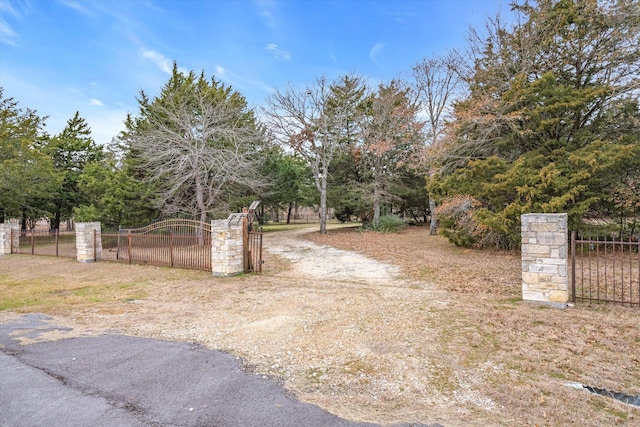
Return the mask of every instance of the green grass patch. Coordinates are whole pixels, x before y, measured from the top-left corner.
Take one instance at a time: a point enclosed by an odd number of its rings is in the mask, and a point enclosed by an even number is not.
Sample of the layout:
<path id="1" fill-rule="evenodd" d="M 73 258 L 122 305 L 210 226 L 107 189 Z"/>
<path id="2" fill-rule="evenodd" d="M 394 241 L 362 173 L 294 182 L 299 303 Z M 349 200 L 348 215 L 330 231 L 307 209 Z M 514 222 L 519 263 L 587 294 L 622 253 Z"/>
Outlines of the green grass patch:
<path id="1" fill-rule="evenodd" d="M 71 285 L 67 286 L 58 283 L 54 280 L 50 281 L 38 280 L 27 281 L 13 280 L 4 280 L 0 285 L 0 311 L 9 310 L 21 312 L 48 312 L 63 308 L 82 307 L 94 304 L 132 299 L 138 300 L 146 297 L 145 287 L 149 285 L 148 281 L 127 283 L 86 285 L 80 287 Z"/>

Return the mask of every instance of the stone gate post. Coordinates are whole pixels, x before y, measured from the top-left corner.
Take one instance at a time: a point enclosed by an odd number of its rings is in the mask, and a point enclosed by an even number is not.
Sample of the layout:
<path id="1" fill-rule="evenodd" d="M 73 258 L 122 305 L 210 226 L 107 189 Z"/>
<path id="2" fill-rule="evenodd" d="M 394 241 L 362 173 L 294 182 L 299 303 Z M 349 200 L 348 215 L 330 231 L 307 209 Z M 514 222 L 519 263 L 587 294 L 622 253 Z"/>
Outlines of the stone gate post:
<path id="1" fill-rule="evenodd" d="M 17 222 L 11 222 L 0 223 L 0 255 L 12 254 L 12 247 L 17 248 L 19 244 L 20 230 L 20 224 Z M 11 238 L 12 230 L 13 232 L 13 244 L 12 246 Z"/>
<path id="2" fill-rule="evenodd" d="M 84 263 L 96 261 L 101 259 L 102 255 L 101 230 L 101 226 L 100 222 L 87 222 L 85 223 L 76 223 L 76 240 L 77 260 Z"/>
<path id="3" fill-rule="evenodd" d="M 566 213 L 556 214 L 536 214 L 525 214 L 521 216 L 522 228 L 521 227 L 522 243 L 521 255 L 522 259 L 522 295 L 524 301 L 544 303 L 562 308 L 566 307 L 568 299 L 568 277 L 567 273 L 568 241 L 568 222 Z"/>
<path id="4" fill-rule="evenodd" d="M 243 224 L 244 214 L 233 214 L 224 220 L 215 220 L 211 222 L 212 244 L 211 252 L 212 264 L 212 272 L 214 276 L 230 276 L 239 274 L 244 272 L 244 261 Z"/>

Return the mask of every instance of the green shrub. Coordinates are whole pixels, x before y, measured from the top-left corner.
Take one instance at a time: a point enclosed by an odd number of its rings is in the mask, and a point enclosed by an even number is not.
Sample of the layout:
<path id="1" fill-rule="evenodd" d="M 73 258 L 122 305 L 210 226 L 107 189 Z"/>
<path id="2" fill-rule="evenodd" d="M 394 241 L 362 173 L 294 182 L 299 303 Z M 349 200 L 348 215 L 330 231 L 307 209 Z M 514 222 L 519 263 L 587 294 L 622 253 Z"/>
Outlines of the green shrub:
<path id="1" fill-rule="evenodd" d="M 379 223 L 377 227 L 372 224 L 370 225 L 371 229 L 383 233 L 388 233 L 397 232 L 403 229 L 407 226 L 403 220 L 397 216 L 393 215 L 385 215 L 380 217 Z"/>

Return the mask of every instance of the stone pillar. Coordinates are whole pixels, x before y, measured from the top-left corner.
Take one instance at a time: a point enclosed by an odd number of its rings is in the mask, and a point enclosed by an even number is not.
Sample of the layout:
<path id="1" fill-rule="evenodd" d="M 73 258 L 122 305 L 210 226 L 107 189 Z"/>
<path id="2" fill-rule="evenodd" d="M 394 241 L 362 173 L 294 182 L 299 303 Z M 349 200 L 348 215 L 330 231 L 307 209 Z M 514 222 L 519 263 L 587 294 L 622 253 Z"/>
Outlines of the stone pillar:
<path id="1" fill-rule="evenodd" d="M 17 222 L 9 222 L 5 223 L 0 223 L 0 255 L 12 254 L 12 247 L 17 249 L 19 245 L 20 231 L 20 224 Z M 13 244 L 12 246 L 11 238 L 12 230 L 13 232 Z"/>
<path id="2" fill-rule="evenodd" d="M 539 302 L 563 308 L 567 306 L 568 296 L 568 276 L 567 272 L 568 242 L 567 213 L 560 214 L 525 214 L 521 216 L 522 247 L 521 251 L 522 263 L 522 295 L 524 301 L 533 302 Z"/>
<path id="3" fill-rule="evenodd" d="M 92 262 L 96 260 L 100 260 L 102 255 L 101 230 L 101 226 L 100 222 L 88 222 L 84 223 L 75 223 L 76 233 L 76 242 L 77 258 L 78 262 Z"/>
<path id="4" fill-rule="evenodd" d="M 216 220 L 212 221 L 212 248 L 211 252 L 212 262 L 212 272 L 214 276 L 233 276 L 244 272 L 243 222 L 243 214 L 232 214 L 229 218 L 222 220 Z"/>

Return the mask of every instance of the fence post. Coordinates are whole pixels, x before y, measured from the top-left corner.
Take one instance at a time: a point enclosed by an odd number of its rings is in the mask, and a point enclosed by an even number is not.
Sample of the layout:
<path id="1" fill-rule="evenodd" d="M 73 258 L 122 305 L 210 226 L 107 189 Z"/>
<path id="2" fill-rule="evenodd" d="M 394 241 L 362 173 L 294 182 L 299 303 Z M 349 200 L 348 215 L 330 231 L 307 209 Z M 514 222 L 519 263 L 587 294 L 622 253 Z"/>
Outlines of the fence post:
<path id="1" fill-rule="evenodd" d="M 522 258 L 522 295 L 524 301 L 545 303 L 557 307 L 566 307 L 568 300 L 567 262 L 568 248 L 567 213 L 560 214 L 525 214 L 521 216 Z"/>
<path id="2" fill-rule="evenodd" d="M 19 238 L 20 224 L 15 222 L 9 222 L 5 223 L 0 223 L 0 256 L 14 253 L 13 247 L 16 247 L 16 253 L 19 246 Z"/>
<path id="3" fill-rule="evenodd" d="M 571 233 L 571 288 L 572 302 L 575 303 L 576 299 L 576 272 L 575 268 L 576 258 L 576 232 L 574 229 Z"/>
<path id="4" fill-rule="evenodd" d="M 85 263 L 100 260 L 102 255 L 101 232 L 101 224 L 98 222 L 88 222 L 86 223 L 76 223 L 76 239 L 77 261 Z"/>
<path id="5" fill-rule="evenodd" d="M 232 214 L 225 220 L 214 220 L 211 224 L 211 262 L 212 274 L 215 276 L 231 276 L 243 273 L 244 269 L 243 226 L 243 214 Z"/>
<path id="6" fill-rule="evenodd" d="M 173 247 L 173 242 L 172 233 L 173 232 L 169 231 L 169 240 L 170 258 L 170 267 L 172 267 L 174 266 Z"/>
<path id="7" fill-rule="evenodd" d="M 132 248 L 131 241 L 131 231 L 129 230 L 127 234 L 127 244 L 128 260 L 128 264 L 132 264 L 132 259 L 131 246 Z"/>

